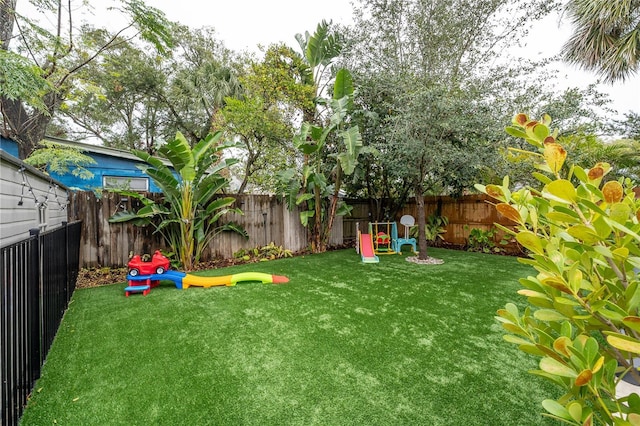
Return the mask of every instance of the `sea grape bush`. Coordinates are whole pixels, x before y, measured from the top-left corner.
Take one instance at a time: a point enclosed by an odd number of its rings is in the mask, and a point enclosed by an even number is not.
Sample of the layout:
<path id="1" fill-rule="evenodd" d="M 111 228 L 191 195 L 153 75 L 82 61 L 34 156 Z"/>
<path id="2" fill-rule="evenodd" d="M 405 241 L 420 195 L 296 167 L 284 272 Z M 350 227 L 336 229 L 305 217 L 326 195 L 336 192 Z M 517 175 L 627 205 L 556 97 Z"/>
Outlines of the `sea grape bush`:
<path id="1" fill-rule="evenodd" d="M 564 164 L 568 154 L 557 140 L 557 133 L 550 130 L 551 119 L 547 114 L 539 121 L 529 119 L 526 114 L 518 114 L 506 130 L 510 135 L 524 139 L 535 148 L 531 153 L 540 160 L 533 175 L 541 184 L 540 189 L 528 188 L 510 191 L 508 175 L 500 185 L 475 185 L 478 189 L 496 200 L 496 209 L 515 224 L 512 229 L 495 224 L 504 231 L 513 235 L 528 252 L 528 257 L 518 260 L 535 268 L 536 274 L 519 280 L 523 288 L 517 292 L 529 301 L 523 311 L 512 302 L 499 310 L 496 317 L 506 331 L 505 340 L 518 346 L 520 350 L 540 358 L 539 369 L 530 372 L 549 380 L 564 389 L 561 398 L 544 400 L 542 404 L 548 416 L 572 425 L 610 424 L 615 425 L 640 425 L 640 398 L 637 393 L 621 398 L 616 398 L 616 384 L 626 373 L 640 382 L 633 360 L 640 357 L 640 280 L 640 201 L 635 197 L 631 180 L 605 180 L 611 165 L 601 162 L 588 169 Z"/>

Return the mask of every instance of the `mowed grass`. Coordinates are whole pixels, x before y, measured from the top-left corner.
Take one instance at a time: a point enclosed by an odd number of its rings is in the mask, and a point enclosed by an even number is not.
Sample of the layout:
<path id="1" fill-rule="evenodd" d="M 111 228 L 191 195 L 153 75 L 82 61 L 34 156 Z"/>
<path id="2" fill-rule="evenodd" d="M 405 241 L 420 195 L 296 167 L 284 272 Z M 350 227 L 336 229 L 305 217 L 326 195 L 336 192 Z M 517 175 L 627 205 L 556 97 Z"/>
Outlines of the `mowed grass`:
<path id="1" fill-rule="evenodd" d="M 236 287 L 192 288 L 181 291 L 167 281 L 147 295 L 124 296 L 124 284 L 76 291 L 22 420 L 23 425 L 382 425 L 528 425 L 555 424 L 541 416 L 541 400 L 556 396 L 553 387 L 525 371 L 535 367 L 535 360 L 503 341 L 501 328 L 494 319 L 495 311 L 509 301 L 524 303 L 517 294 L 518 278 L 534 272 L 512 258 L 430 248 L 429 255 L 445 260 L 443 265 L 417 265 L 405 261 L 405 256 L 381 256 L 380 264 L 364 264 L 352 249 L 208 271 L 202 275 L 223 275 L 252 270 L 289 276 L 288 284 L 239 283 Z"/>

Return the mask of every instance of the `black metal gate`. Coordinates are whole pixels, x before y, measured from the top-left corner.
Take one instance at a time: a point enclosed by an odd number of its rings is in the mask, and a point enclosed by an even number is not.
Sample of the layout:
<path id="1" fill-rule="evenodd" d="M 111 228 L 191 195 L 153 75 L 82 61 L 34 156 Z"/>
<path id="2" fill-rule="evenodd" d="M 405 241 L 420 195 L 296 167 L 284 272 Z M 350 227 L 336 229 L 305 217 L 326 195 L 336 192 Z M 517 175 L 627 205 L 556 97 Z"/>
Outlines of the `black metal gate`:
<path id="1" fill-rule="evenodd" d="M 70 224 L 64 223 L 61 228 L 42 233 L 34 230 L 29 238 L 1 249 L 0 260 L 1 285 L 0 290 L 0 416 L 3 425 L 17 424 L 40 372 L 75 287 L 78 271 L 81 221 Z"/>

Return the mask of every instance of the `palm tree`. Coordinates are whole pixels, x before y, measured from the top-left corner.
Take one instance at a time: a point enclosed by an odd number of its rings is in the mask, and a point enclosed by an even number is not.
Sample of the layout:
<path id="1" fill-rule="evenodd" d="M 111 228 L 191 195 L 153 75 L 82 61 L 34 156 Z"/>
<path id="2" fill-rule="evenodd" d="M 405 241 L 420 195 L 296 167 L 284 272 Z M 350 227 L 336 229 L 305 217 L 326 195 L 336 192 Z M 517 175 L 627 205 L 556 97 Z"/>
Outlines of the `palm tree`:
<path id="1" fill-rule="evenodd" d="M 637 180 L 640 178 L 640 141 L 629 139 L 621 139 L 610 142 L 605 142 L 594 135 L 573 134 L 573 135 L 562 136 L 560 140 L 564 148 L 572 154 L 570 155 L 571 163 L 579 165 L 586 169 L 600 162 L 606 162 L 612 164 L 612 170 L 608 175 L 609 179 L 615 180 L 621 177 L 627 177 Z"/>
<path id="2" fill-rule="evenodd" d="M 585 69 L 595 71 L 604 78 L 606 82 L 612 83 L 619 80 L 625 80 L 638 70 L 639 66 L 638 58 L 640 51 L 640 2 L 628 0 L 570 0 L 566 7 L 567 13 L 575 28 L 574 34 L 563 47 L 563 53 L 566 60 L 571 63 L 579 65 Z"/>

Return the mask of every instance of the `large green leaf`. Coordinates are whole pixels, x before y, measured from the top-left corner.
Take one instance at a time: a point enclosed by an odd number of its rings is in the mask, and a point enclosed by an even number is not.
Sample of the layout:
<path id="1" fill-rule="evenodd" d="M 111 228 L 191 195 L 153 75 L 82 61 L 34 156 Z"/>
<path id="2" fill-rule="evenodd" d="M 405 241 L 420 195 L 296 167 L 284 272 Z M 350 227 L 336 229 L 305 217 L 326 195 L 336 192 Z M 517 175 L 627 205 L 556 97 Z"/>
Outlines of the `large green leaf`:
<path id="1" fill-rule="evenodd" d="M 633 237 L 636 241 L 640 242 L 640 235 L 627 227 L 615 221 L 608 218 L 604 218 L 604 219 L 611 227 L 615 228 L 624 233 L 628 235 Z"/>
<path id="2" fill-rule="evenodd" d="M 196 202 L 200 205 L 204 205 L 208 204 L 211 199 L 224 188 L 228 185 L 228 180 L 218 174 L 211 174 L 202 180 L 199 184 L 197 188 L 195 188 L 195 196 Z"/>
<path id="3" fill-rule="evenodd" d="M 550 321 L 550 322 L 567 320 L 567 317 L 562 314 L 556 310 L 550 309 L 541 309 L 534 312 L 534 317 L 539 320 L 544 321 Z"/>
<path id="4" fill-rule="evenodd" d="M 338 56 L 341 50 L 342 46 L 340 39 L 329 32 L 330 28 L 330 24 L 323 19 L 318 25 L 314 34 L 312 36 L 306 31 L 304 40 L 299 34 L 296 38 L 303 49 L 305 57 L 310 66 L 314 68 L 320 65 L 328 65 L 332 59 Z"/>
<path id="5" fill-rule="evenodd" d="M 300 213 L 300 217 L 301 223 L 305 228 L 308 224 L 309 217 L 310 218 L 311 218 L 315 216 L 315 211 L 311 210 L 306 210 L 308 211 L 301 211 Z"/>
<path id="6" fill-rule="evenodd" d="M 558 211 L 553 211 L 546 214 L 547 218 L 553 221 L 558 222 L 573 223 L 577 223 L 581 220 L 580 219 L 576 214 L 575 216 Z"/>
<path id="7" fill-rule="evenodd" d="M 223 132 L 218 131 L 214 134 L 209 134 L 202 140 L 197 143 L 194 147 L 192 151 L 193 158 L 196 163 L 199 163 L 203 155 L 208 155 L 211 148 L 221 137 Z"/>
<path id="8" fill-rule="evenodd" d="M 314 195 L 311 193 L 302 193 L 304 194 L 299 194 L 296 199 L 296 205 L 299 205 L 304 202 L 314 198 Z"/>
<path id="9" fill-rule="evenodd" d="M 337 128 L 341 127 L 346 120 L 349 113 L 350 107 L 350 103 L 352 102 L 351 97 L 347 96 L 342 98 L 336 99 L 332 99 L 329 104 L 333 113 L 330 118 L 330 123 L 331 125 L 326 128 L 324 133 L 330 132 Z"/>
<path id="10" fill-rule="evenodd" d="M 342 201 L 340 202 L 339 202 L 336 210 L 336 214 L 337 216 L 341 216 L 350 215 L 353 209 L 353 207 Z"/>
<path id="11" fill-rule="evenodd" d="M 166 165 L 159 159 L 150 155 L 150 154 L 144 151 L 136 150 L 132 150 L 132 153 L 141 159 L 155 168 L 159 169 L 166 168 Z"/>
<path id="12" fill-rule="evenodd" d="M 153 218 L 154 216 L 166 214 L 169 212 L 164 206 L 157 204 L 149 204 L 144 206 L 136 212 L 124 211 L 126 212 L 118 212 L 109 218 L 109 222 L 113 223 L 117 223 L 137 221 L 140 223 L 144 224 L 148 223 L 148 219 Z M 143 220 L 140 222 L 141 218 Z"/>
<path id="13" fill-rule="evenodd" d="M 159 152 L 167 158 L 172 164 L 174 168 L 181 176 L 183 180 L 190 181 L 194 180 L 196 174 L 195 169 L 195 161 L 192 150 L 188 142 L 182 133 L 177 132 L 175 138 L 160 148 Z"/>
<path id="14" fill-rule="evenodd" d="M 516 235 L 516 239 L 521 245 L 535 253 L 539 254 L 543 254 L 544 250 L 543 249 L 543 245 L 542 240 L 531 231 L 522 231 Z"/>
<path id="15" fill-rule="evenodd" d="M 540 369 L 548 373 L 563 377 L 576 378 L 578 374 L 573 368 L 552 358 L 546 357 L 541 359 L 540 364 L 539 362 Z"/>
<path id="16" fill-rule="evenodd" d="M 209 217 L 209 222 L 214 223 L 220 219 L 220 218 L 229 213 L 233 213 L 241 215 L 245 214 L 238 208 L 223 208 L 218 210 L 217 210 L 214 215 Z"/>
<path id="17" fill-rule="evenodd" d="M 233 232 L 244 237 L 245 239 L 249 239 L 249 235 L 242 225 L 233 222 L 229 222 L 220 226 L 220 231 Z"/>
<path id="18" fill-rule="evenodd" d="M 549 136 L 550 132 L 549 127 L 544 124 L 538 123 L 531 126 L 527 126 L 525 129 L 528 137 L 537 141 L 543 142 L 547 136 Z"/>
<path id="19" fill-rule="evenodd" d="M 359 152 L 359 148 L 362 147 L 362 138 L 358 126 L 353 126 L 341 133 L 342 139 L 345 147 L 345 151 L 339 154 L 337 157 L 340 163 L 342 169 L 346 175 L 352 175 L 357 164 L 357 159 Z"/>
<path id="20" fill-rule="evenodd" d="M 558 179 L 560 180 L 553 181 L 546 185 L 543 193 L 549 198 L 567 203 L 574 203 L 577 199 L 577 195 L 576 190 L 571 182 L 563 179 Z"/>
<path id="21" fill-rule="evenodd" d="M 593 229 L 585 225 L 579 224 L 571 227 L 567 229 L 567 233 L 572 236 L 584 242 L 585 244 L 592 245 L 600 241 L 600 237 L 595 233 Z"/>
<path id="22" fill-rule="evenodd" d="M 607 342 L 612 346 L 620 350 L 637 354 L 640 354 L 640 342 L 639 340 L 629 336 L 620 334 L 619 333 L 605 332 L 607 335 Z"/>
<path id="23" fill-rule="evenodd" d="M 217 163 L 210 166 L 205 170 L 205 173 L 210 175 L 213 174 L 218 174 L 222 171 L 240 162 L 235 158 L 226 158 L 217 162 Z"/>
<path id="24" fill-rule="evenodd" d="M 296 199 L 301 188 L 301 184 L 300 180 L 295 178 L 296 173 L 296 169 L 286 169 L 278 174 L 277 178 L 286 204 L 288 209 L 291 210 L 295 208 L 296 204 Z"/>
<path id="25" fill-rule="evenodd" d="M 211 215 L 217 210 L 233 205 L 236 201 L 234 197 L 222 197 L 224 198 L 219 198 L 215 200 L 208 204 L 205 211 L 207 216 Z"/>
<path id="26" fill-rule="evenodd" d="M 294 136 L 293 142 L 295 147 L 307 155 L 313 154 L 322 148 L 324 139 L 323 136 L 323 128 L 306 122 L 301 124 L 300 132 Z"/>
<path id="27" fill-rule="evenodd" d="M 558 418 L 571 421 L 573 417 L 569 411 L 563 406 L 556 401 L 551 399 L 547 399 L 542 402 L 543 406 L 549 413 Z"/>
<path id="28" fill-rule="evenodd" d="M 337 73 L 335 78 L 333 95 L 333 99 L 339 99 L 347 97 L 350 98 L 354 91 L 353 80 L 350 72 L 346 68 L 341 68 Z M 349 104 L 352 105 L 352 102 Z"/>
<path id="29" fill-rule="evenodd" d="M 147 175 L 151 177 L 156 184 L 160 187 L 162 193 L 172 198 L 176 198 L 179 197 L 179 192 L 178 190 L 179 182 L 171 172 L 168 168 L 146 168 L 140 167 Z"/>
<path id="30" fill-rule="evenodd" d="M 513 126 L 507 126 L 505 129 L 506 133 L 517 138 L 527 139 L 527 135 L 524 131 L 517 127 Z"/>
<path id="31" fill-rule="evenodd" d="M 631 207 L 630 207 L 625 203 L 618 202 L 611 205 L 610 212 L 610 218 L 615 221 L 621 224 L 625 224 L 626 222 L 630 220 L 631 211 Z"/>
<path id="32" fill-rule="evenodd" d="M 322 64 L 325 59 L 325 51 L 326 49 L 324 45 L 327 39 L 329 28 L 329 24 L 324 20 L 318 24 L 315 34 L 311 35 L 307 32 L 306 35 L 305 57 L 311 67 L 316 67 L 321 64 Z"/>
<path id="33" fill-rule="evenodd" d="M 143 218 L 145 222 L 149 220 L 140 216 L 136 212 L 128 211 L 121 211 L 116 213 L 107 220 L 111 223 L 124 223 L 128 222 L 137 221 Z"/>

